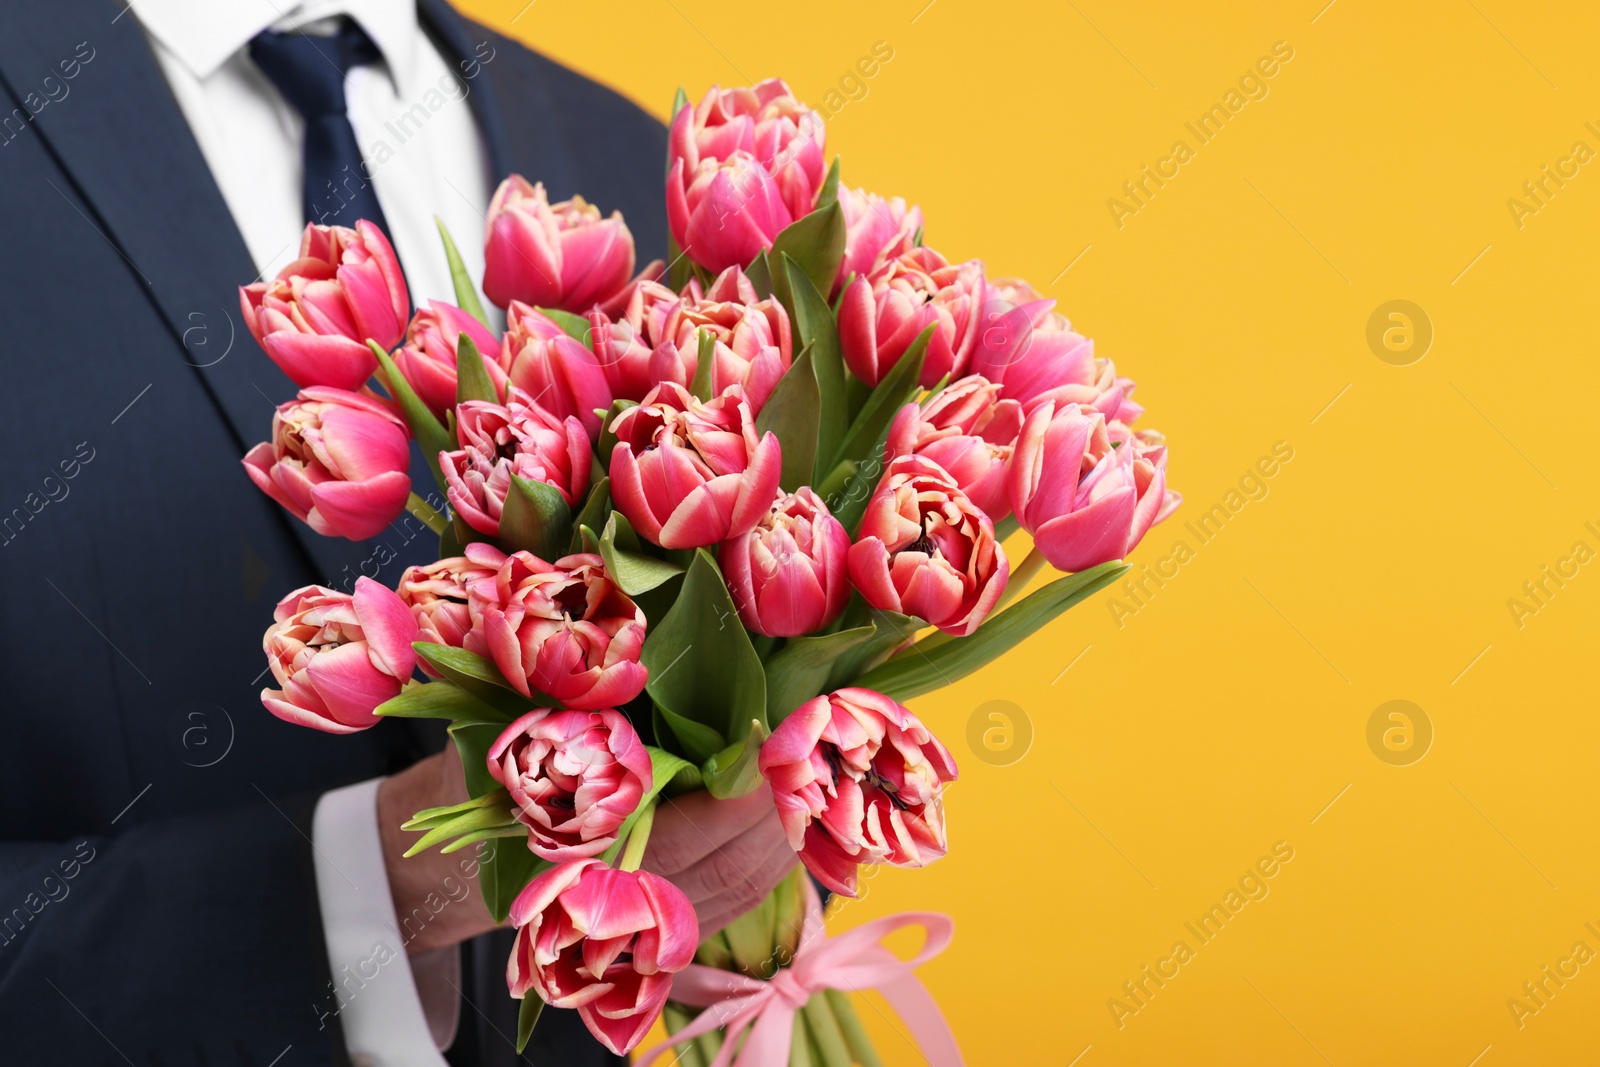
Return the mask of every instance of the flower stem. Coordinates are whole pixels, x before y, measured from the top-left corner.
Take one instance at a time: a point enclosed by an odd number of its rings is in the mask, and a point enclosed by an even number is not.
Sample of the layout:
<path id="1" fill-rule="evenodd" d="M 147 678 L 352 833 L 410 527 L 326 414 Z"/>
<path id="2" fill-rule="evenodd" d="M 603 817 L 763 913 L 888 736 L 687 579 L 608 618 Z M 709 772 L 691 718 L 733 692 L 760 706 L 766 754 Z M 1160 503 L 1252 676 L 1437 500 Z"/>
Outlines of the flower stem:
<path id="1" fill-rule="evenodd" d="M 824 993 L 855 1060 L 864 1067 L 884 1067 L 846 994 L 833 990 L 826 990 Z"/>
<path id="2" fill-rule="evenodd" d="M 653 824 L 656 803 L 652 800 L 638 815 L 629 836 L 618 866 L 619 871 L 636 871 L 640 868 Z"/>
<path id="3" fill-rule="evenodd" d="M 824 993 L 820 992 L 813 995 L 803 1007 L 802 1012 L 813 1042 L 814 1059 L 820 1058 L 823 1067 L 850 1067 L 855 1061 L 838 1021 L 831 1009 L 829 1000 Z"/>
<path id="4" fill-rule="evenodd" d="M 408 498 L 405 510 L 413 516 L 423 522 L 436 534 L 443 534 L 447 527 L 447 521 L 445 517 L 435 510 L 413 491 Z"/>
<path id="5" fill-rule="evenodd" d="M 1010 573 L 1006 589 L 996 604 L 991 615 L 1000 611 L 1013 599 L 1021 593 L 1043 567 L 1046 562 L 1044 555 L 1039 549 L 1033 548 L 1023 562 Z"/>

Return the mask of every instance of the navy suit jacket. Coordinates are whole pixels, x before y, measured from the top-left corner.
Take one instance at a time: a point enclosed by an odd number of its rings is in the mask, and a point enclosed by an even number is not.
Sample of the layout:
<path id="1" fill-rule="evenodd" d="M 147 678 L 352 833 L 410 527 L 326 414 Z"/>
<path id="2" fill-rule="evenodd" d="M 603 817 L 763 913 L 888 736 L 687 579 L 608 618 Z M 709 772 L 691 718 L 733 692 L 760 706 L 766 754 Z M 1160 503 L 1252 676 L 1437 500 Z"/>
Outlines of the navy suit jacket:
<path id="1" fill-rule="evenodd" d="M 141 31 L 120 0 L 13 0 L 0 18 L 0 546 L 0 684 L 6 695 L 0 717 L 0 1062 L 278 1067 L 346 1063 L 311 869 L 310 811 L 323 791 L 405 767 L 444 743 L 427 725 L 395 720 L 355 736 L 329 736 L 278 722 L 261 707 L 263 633 L 279 595 L 313 581 L 348 590 L 361 572 L 392 584 L 405 564 L 435 558 L 436 540 L 409 521 L 362 545 L 319 538 L 252 487 L 239 465 L 244 450 L 267 436 L 273 407 L 295 392 L 244 329 L 236 289 L 257 271 Z M 447 57 L 468 61 L 468 96 L 498 179 L 512 171 L 626 214 L 646 260 L 665 246 L 662 126 L 618 95 L 470 21 L 438 0 L 420 0 L 421 19 Z M 503 983 L 509 936 L 502 931 L 464 947 L 462 1026 L 449 1057 L 456 1064 L 512 1064 L 516 1012 Z M 547 1011 L 526 1061 L 567 1065 L 614 1062 L 567 1012 Z"/>

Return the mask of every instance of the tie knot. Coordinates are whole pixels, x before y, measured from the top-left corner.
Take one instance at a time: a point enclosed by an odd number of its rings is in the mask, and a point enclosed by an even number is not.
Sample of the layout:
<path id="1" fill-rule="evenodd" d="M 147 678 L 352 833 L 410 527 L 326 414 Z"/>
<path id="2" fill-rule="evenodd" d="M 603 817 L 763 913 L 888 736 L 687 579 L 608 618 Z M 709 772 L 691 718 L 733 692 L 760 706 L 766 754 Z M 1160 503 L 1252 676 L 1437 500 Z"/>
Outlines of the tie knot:
<path id="1" fill-rule="evenodd" d="M 345 114 L 346 106 L 344 83 L 349 70 L 380 61 L 381 53 L 364 31 L 353 21 L 345 19 L 337 32 L 327 37 L 267 30 L 256 35 L 249 44 L 252 59 L 285 99 L 310 123 L 325 117 Z"/>

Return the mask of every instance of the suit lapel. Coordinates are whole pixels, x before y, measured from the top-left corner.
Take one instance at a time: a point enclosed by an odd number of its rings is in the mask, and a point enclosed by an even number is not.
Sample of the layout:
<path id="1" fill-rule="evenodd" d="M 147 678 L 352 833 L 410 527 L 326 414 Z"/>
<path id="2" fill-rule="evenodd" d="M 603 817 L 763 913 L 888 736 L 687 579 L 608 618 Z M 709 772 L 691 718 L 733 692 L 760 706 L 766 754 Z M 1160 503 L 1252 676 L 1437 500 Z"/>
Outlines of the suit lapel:
<path id="1" fill-rule="evenodd" d="M 172 334 L 174 354 L 194 366 L 243 448 L 264 437 L 273 402 L 287 398 L 292 387 L 259 352 L 239 316 L 237 286 L 256 275 L 251 257 L 135 18 L 117 16 L 121 3 L 74 0 L 62 3 L 21 5 L 8 15 L 8 32 L 0 35 L 0 73 L 15 96 L 22 99 L 83 41 L 94 50 L 63 100 L 47 105 L 31 123 L 31 134 L 42 138 L 72 185 L 57 191 L 73 200 L 127 259 Z"/>
<path id="2" fill-rule="evenodd" d="M 56 0 L 51 4 L 26 4 L 7 14 L 7 32 L 0 35 L 0 79 L 19 102 L 56 69 L 84 41 L 93 51 L 61 101 L 44 105 L 22 136 L 39 136 L 67 179 L 57 193 L 68 198 L 129 263 L 134 284 L 144 289 L 167 327 L 171 357 L 189 363 L 229 427 L 240 455 L 268 435 L 273 406 L 294 396 L 294 386 L 261 351 L 242 320 L 237 289 L 257 276 L 250 253 L 136 19 L 111 0 Z M 338 583 L 347 565 L 352 576 L 373 547 L 320 537 L 292 518 L 287 522 L 321 580 Z"/>
<path id="3" fill-rule="evenodd" d="M 230 428 L 240 454 L 267 436 L 273 405 L 293 396 L 294 387 L 258 348 L 239 314 L 237 288 L 256 277 L 252 258 L 138 23 L 117 0 L 58 0 L 16 5 L 0 38 L 0 82 L 20 104 L 86 42 L 94 57 L 82 66 L 65 99 L 44 105 L 21 136 L 39 136 L 67 179 L 57 193 L 68 198 L 129 262 L 134 283 L 144 288 L 170 333 L 171 356 L 190 364 Z M 569 150 L 551 117 L 555 106 L 539 73 L 514 44 L 459 15 L 445 0 L 418 0 L 422 23 L 463 81 L 496 181 L 514 169 L 541 178 L 555 197 L 575 193 Z M 299 522 L 290 522 L 295 536 L 325 580 L 341 584 L 373 559 L 373 545 L 322 539 Z"/>

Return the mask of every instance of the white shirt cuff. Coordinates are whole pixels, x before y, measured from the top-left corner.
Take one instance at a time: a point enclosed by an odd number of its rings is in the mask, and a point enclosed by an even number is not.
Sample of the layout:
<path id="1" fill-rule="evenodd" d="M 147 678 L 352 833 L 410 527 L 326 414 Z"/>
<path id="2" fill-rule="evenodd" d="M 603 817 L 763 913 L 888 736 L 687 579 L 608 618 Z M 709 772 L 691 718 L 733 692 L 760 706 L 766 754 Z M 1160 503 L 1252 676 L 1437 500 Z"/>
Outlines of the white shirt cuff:
<path id="1" fill-rule="evenodd" d="M 325 1003 L 318 1010 L 339 1019 L 350 1058 L 357 1067 L 447 1067 L 438 1049 L 449 1045 L 455 1029 L 454 1011 L 437 1035 L 431 1028 L 418 993 L 417 979 L 448 981 L 452 966 L 459 982 L 459 949 L 452 947 L 409 958 L 389 887 L 376 814 L 379 778 L 326 793 L 320 798 L 312 821 L 316 883 L 332 977 Z"/>

